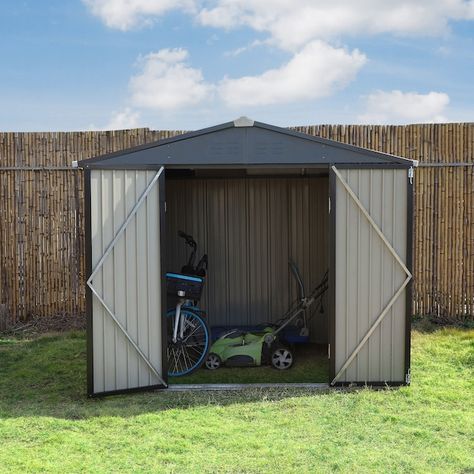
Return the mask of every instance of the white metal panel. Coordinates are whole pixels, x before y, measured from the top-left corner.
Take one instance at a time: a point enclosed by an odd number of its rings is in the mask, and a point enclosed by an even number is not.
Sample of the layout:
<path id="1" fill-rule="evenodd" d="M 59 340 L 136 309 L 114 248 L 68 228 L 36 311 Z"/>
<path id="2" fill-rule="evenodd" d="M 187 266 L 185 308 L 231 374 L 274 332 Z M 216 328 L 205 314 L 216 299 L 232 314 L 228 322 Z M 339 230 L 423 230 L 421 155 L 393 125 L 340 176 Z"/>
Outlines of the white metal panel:
<path id="1" fill-rule="evenodd" d="M 405 377 L 405 328 L 406 320 L 405 287 L 412 275 L 405 266 L 407 239 L 407 189 L 408 181 L 406 169 L 345 169 L 333 171 L 337 174 L 336 184 L 335 297 L 335 360 L 336 378 L 338 382 L 402 382 Z"/>
<path id="2" fill-rule="evenodd" d="M 93 273 L 87 281 L 93 293 L 92 317 L 93 347 L 93 377 L 94 393 L 107 392 L 162 384 L 161 282 L 160 231 L 160 204 L 158 175 L 157 171 L 113 170 L 91 170 L 91 236 Z"/>

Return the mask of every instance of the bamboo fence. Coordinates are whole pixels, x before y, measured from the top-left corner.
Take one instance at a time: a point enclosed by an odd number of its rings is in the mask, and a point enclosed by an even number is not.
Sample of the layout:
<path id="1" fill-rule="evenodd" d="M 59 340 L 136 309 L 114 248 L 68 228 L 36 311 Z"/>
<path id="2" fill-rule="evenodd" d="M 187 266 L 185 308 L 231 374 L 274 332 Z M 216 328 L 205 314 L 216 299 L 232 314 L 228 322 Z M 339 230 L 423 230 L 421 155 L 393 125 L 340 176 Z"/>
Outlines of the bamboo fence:
<path id="1" fill-rule="evenodd" d="M 84 312 L 85 302 L 83 191 L 82 171 L 71 167 L 72 161 L 84 159 L 169 137 L 183 132 L 136 129 L 120 131 L 39 133 L 0 133 L 0 312 L 8 314 L 10 324 L 34 316 L 48 316 L 63 313 L 76 318 Z M 399 126 L 320 125 L 295 128 L 299 131 L 421 161 L 415 173 L 414 282 L 414 314 L 431 315 L 443 320 L 464 320 L 474 317 L 474 187 L 474 123 L 454 123 Z"/>

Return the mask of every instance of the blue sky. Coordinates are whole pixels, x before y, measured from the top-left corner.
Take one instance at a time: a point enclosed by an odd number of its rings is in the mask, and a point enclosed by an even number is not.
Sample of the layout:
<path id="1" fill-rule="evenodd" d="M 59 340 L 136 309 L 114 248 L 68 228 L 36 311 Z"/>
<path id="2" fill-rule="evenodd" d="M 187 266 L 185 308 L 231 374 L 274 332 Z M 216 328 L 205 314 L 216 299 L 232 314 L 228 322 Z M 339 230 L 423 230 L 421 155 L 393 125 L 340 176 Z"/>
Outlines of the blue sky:
<path id="1" fill-rule="evenodd" d="M 0 131 L 86 130 L 145 126 L 157 129 L 194 129 L 230 120 L 242 115 L 283 126 L 326 123 L 402 123 L 474 120 L 474 1 L 454 0 L 385 1 L 381 0 L 335 0 L 331 2 L 316 0 L 112 0 L 24 1 L 2 0 L 0 23 L 0 52 L 2 59 L 0 79 Z"/>

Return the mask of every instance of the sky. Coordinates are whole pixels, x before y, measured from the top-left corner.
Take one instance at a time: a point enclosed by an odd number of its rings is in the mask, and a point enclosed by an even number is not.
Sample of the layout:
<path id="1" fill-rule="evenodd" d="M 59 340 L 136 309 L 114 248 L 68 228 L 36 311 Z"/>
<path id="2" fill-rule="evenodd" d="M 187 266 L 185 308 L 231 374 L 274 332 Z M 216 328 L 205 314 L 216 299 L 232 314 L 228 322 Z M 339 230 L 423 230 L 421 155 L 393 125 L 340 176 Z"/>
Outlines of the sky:
<path id="1" fill-rule="evenodd" d="M 0 131 L 59 131 L 119 129 L 141 127 L 156 129 L 191 130 L 229 121 L 241 116 L 281 126 L 320 124 L 395 124 L 437 122 L 466 122 L 474 120 L 474 0 L 173 0 L 1 0 L 0 27 Z"/>

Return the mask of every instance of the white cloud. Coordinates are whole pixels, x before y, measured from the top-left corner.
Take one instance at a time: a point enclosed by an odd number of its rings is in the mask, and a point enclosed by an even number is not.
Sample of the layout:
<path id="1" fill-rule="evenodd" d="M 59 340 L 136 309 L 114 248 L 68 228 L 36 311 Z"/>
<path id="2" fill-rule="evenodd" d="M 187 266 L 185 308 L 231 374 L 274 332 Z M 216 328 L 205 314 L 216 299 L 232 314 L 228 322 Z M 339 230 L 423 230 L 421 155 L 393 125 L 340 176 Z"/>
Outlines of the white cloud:
<path id="1" fill-rule="evenodd" d="M 140 127 L 140 113 L 137 111 L 135 111 L 128 107 L 125 107 L 124 109 L 112 112 L 109 122 L 104 126 L 98 126 L 93 123 L 89 124 L 86 129 L 91 131 L 114 130 L 120 130 L 131 129 Z"/>
<path id="2" fill-rule="evenodd" d="M 129 84 L 131 95 L 131 102 L 134 106 L 165 111 L 173 110 L 198 104 L 211 96 L 213 87 L 204 81 L 201 71 L 187 65 L 185 61 L 188 57 L 188 52 L 184 49 L 163 49 L 157 52 L 153 52 L 141 58 L 142 70 L 139 74 L 132 77 Z"/>
<path id="3" fill-rule="evenodd" d="M 332 93 L 334 89 L 344 86 L 353 80 L 359 70 L 366 61 L 366 57 L 356 49 L 350 53 L 342 48 L 335 48 L 321 41 L 313 41 L 307 45 L 286 64 L 277 69 L 269 70 L 258 76 L 247 76 L 235 79 L 226 78 L 219 84 L 219 94 L 226 104 L 233 106 L 250 106 L 283 103 L 314 99 L 326 96 Z"/>
<path id="4" fill-rule="evenodd" d="M 255 40 L 248 44 L 248 45 L 231 50 L 224 53 L 224 56 L 229 57 L 236 57 L 243 53 L 252 49 L 259 46 L 266 44 L 264 41 L 259 40 Z"/>
<path id="5" fill-rule="evenodd" d="M 198 19 L 203 25 L 229 29 L 245 26 L 269 34 L 274 43 L 284 49 L 295 50 L 313 39 L 329 40 L 350 35 L 389 33 L 399 35 L 438 35 L 447 32 L 449 20 L 474 19 L 474 1 L 454 0 L 338 0 L 294 0 L 290 2 L 286 0 L 216 0 L 211 7 L 204 7 L 199 10 Z"/>
<path id="6" fill-rule="evenodd" d="M 421 94 L 414 92 L 404 92 L 397 90 L 390 91 L 392 92 L 377 91 L 366 97 L 366 110 L 363 114 L 359 115 L 358 120 L 363 123 L 382 124 L 396 124 L 430 122 L 443 122 L 448 121 L 444 115 L 445 109 L 449 103 L 449 97 L 447 94 L 438 92 L 430 92 L 426 94 Z"/>
<path id="7" fill-rule="evenodd" d="M 120 111 L 114 112 L 110 121 L 104 128 L 108 130 L 114 130 L 127 129 L 138 128 L 139 126 L 140 115 L 139 112 L 133 110 L 128 107 Z"/>
<path id="8" fill-rule="evenodd" d="M 92 14 L 100 18 L 108 27 L 119 29 L 124 31 L 135 27 L 147 25 L 152 23 L 153 19 L 164 14 L 169 11 L 175 9 L 181 9 L 188 12 L 192 12 L 194 7 L 194 0 L 83 0 L 83 2 L 90 10 Z"/>
<path id="9" fill-rule="evenodd" d="M 93 14 L 99 17 L 109 27 L 125 30 L 146 24 L 172 10 L 180 10 L 192 15 L 203 25 L 226 29 L 249 27 L 255 31 L 268 34 L 275 44 L 284 49 L 296 50 L 309 41 L 316 39 L 330 40 L 350 35 L 386 33 L 400 35 L 440 35 L 448 31 L 450 20 L 474 19 L 474 0 L 331 0 L 262 0 L 83 0 Z"/>

